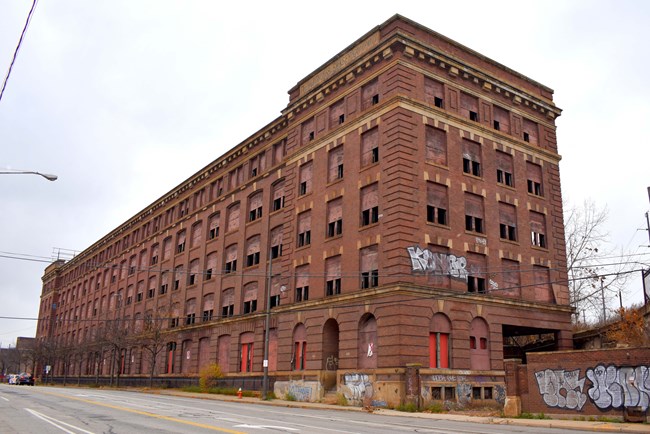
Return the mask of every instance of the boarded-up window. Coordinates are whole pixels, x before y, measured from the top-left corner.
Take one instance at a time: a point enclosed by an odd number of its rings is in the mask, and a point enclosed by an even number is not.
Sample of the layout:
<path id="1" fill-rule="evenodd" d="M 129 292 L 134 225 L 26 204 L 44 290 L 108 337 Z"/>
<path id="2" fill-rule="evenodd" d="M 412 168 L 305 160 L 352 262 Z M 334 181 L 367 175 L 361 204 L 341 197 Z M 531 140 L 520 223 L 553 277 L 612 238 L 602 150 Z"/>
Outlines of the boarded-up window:
<path id="1" fill-rule="evenodd" d="M 535 145 L 538 144 L 539 129 L 537 123 L 531 120 L 524 118 L 523 121 L 523 137 L 524 141 L 528 142 Z"/>
<path id="2" fill-rule="evenodd" d="M 204 279 L 209 281 L 217 272 L 217 264 L 218 258 L 216 252 L 212 252 L 207 255 L 206 264 L 206 269 Z"/>
<path id="3" fill-rule="evenodd" d="M 425 77 L 425 96 L 426 102 L 435 106 L 439 108 L 444 108 L 444 87 L 442 83 L 432 79 L 428 77 Z"/>
<path id="4" fill-rule="evenodd" d="M 237 203 L 230 206 L 227 211 L 228 215 L 228 218 L 226 231 L 229 232 L 239 229 L 240 215 L 240 205 L 241 204 Z"/>
<path id="5" fill-rule="evenodd" d="M 376 127 L 367 131 L 361 135 L 361 167 L 366 166 L 375 163 L 379 161 L 379 135 L 378 128 Z"/>
<path id="6" fill-rule="evenodd" d="M 361 285 L 362 289 L 370 288 L 378 286 L 378 249 L 377 245 L 373 245 L 360 250 Z"/>
<path id="7" fill-rule="evenodd" d="M 231 273 L 237 270 L 237 244 L 233 244 L 226 248 L 225 255 L 225 260 L 224 273 Z"/>
<path id="8" fill-rule="evenodd" d="M 229 288 L 222 291 L 221 305 L 222 307 L 222 317 L 229 317 L 234 315 L 234 288 Z"/>
<path id="9" fill-rule="evenodd" d="M 301 247 L 310 244 L 311 240 L 311 213 L 308 211 L 302 213 L 298 215 L 298 232 L 297 247 Z"/>
<path id="10" fill-rule="evenodd" d="M 229 373 L 230 369 L 230 342 L 231 338 L 230 335 L 221 335 L 218 339 L 218 354 L 217 361 L 222 373 Z"/>
<path id="11" fill-rule="evenodd" d="M 546 221 L 545 216 L 546 215 L 532 211 L 530 213 L 531 243 L 533 246 L 545 248 L 547 247 L 546 226 Z"/>
<path id="12" fill-rule="evenodd" d="M 432 127 L 427 125 L 425 128 L 426 139 L 425 148 L 425 157 L 427 161 L 437 164 L 447 166 L 447 136 L 444 130 Z"/>
<path id="13" fill-rule="evenodd" d="M 526 162 L 527 178 L 527 185 L 528 193 L 538 196 L 544 196 L 543 187 L 542 167 L 536 163 Z"/>
<path id="14" fill-rule="evenodd" d="M 249 199 L 249 221 L 253 221 L 258 219 L 262 217 L 262 197 L 263 199 L 262 190 L 252 195 Z"/>
<path id="15" fill-rule="evenodd" d="M 361 189 L 361 226 L 377 223 L 379 216 L 379 210 L 378 206 L 379 202 L 378 193 L 378 183 L 374 183 Z"/>
<path id="16" fill-rule="evenodd" d="M 282 249 L 283 227 L 281 226 L 277 226 L 271 230 L 270 236 L 271 240 L 271 255 L 272 259 L 277 258 L 282 255 Z"/>
<path id="17" fill-rule="evenodd" d="M 520 272 L 519 262 L 506 259 L 502 259 L 501 263 L 502 267 L 501 272 L 501 283 L 499 286 L 499 290 L 497 294 L 502 296 L 519 297 L 521 293 Z"/>
<path id="18" fill-rule="evenodd" d="M 473 121 L 477 122 L 479 121 L 478 112 L 478 98 L 474 96 L 461 92 L 460 103 L 460 111 L 461 115 Z"/>
<path id="19" fill-rule="evenodd" d="M 553 294 L 551 290 L 550 280 L 549 269 L 546 267 L 535 265 L 533 268 L 533 273 L 534 295 L 536 301 L 551 303 L 555 302 Z"/>
<path id="20" fill-rule="evenodd" d="M 379 80 L 375 79 L 370 82 L 366 84 L 362 87 L 361 94 L 361 110 L 365 110 L 379 102 L 379 88 L 378 81 Z"/>
<path id="21" fill-rule="evenodd" d="M 326 278 L 326 295 L 329 296 L 337 295 L 341 293 L 342 286 L 341 277 L 341 256 L 339 255 L 329 258 L 327 258 L 325 262 Z"/>
<path id="22" fill-rule="evenodd" d="M 488 346 L 489 340 L 488 326 L 484 319 L 477 317 L 472 320 L 470 324 L 470 344 L 470 365 L 472 370 L 488 370 L 491 368 L 490 363 L 489 350 Z"/>
<path id="23" fill-rule="evenodd" d="M 296 290 L 295 299 L 296 302 L 305 301 L 309 299 L 309 265 L 304 265 L 295 268 L 295 286 Z"/>
<path id="24" fill-rule="evenodd" d="M 315 119 L 311 118 L 301 124 L 301 142 L 303 145 L 315 139 L 315 129 L 314 120 Z"/>
<path id="25" fill-rule="evenodd" d="M 196 222 L 192 227 L 192 232 L 191 247 L 193 248 L 199 246 L 202 240 L 202 233 L 203 223 L 201 222 Z"/>
<path id="26" fill-rule="evenodd" d="M 505 153 L 500 151 L 496 151 L 497 181 L 499 183 L 510 187 L 514 187 L 513 159 L 511 154 Z"/>
<path id="27" fill-rule="evenodd" d="M 340 124 L 345 123 L 345 108 L 344 104 L 345 102 L 343 98 L 335 103 L 330 107 L 330 128 L 334 128 Z"/>
<path id="28" fill-rule="evenodd" d="M 344 169 L 344 149 L 342 145 L 329 151 L 328 158 L 328 182 L 332 182 L 343 177 Z"/>
<path id="29" fill-rule="evenodd" d="M 497 106 L 493 106 L 493 116 L 494 118 L 493 123 L 494 129 L 501 131 L 509 135 L 511 131 L 510 128 L 510 115 L 508 111 L 502 108 Z"/>
<path id="30" fill-rule="evenodd" d="M 431 223 L 435 223 L 443 225 L 448 225 L 448 189 L 446 185 L 431 182 L 427 182 L 427 221 Z"/>
<path id="31" fill-rule="evenodd" d="M 216 238 L 219 234 L 220 222 L 220 213 L 218 212 L 209 217 L 208 228 L 208 239 L 212 239 Z"/>
<path id="32" fill-rule="evenodd" d="M 482 233 L 484 232 L 484 225 L 483 198 L 477 195 L 466 193 L 465 198 L 466 230 Z"/>
<path id="33" fill-rule="evenodd" d="M 284 190 L 285 185 L 284 180 L 281 180 L 272 185 L 272 201 L 273 199 L 272 207 L 272 211 L 276 211 L 282 209 L 284 206 L 285 191 Z"/>
<path id="34" fill-rule="evenodd" d="M 499 202 L 499 214 L 500 234 L 500 238 L 512 241 L 517 241 L 517 228 L 516 207 L 507 203 Z"/>
<path id="35" fill-rule="evenodd" d="M 342 223 L 343 207 L 342 198 L 337 198 L 327 203 L 327 221 L 326 236 L 329 237 L 337 236 L 342 234 Z"/>
<path id="36" fill-rule="evenodd" d="M 304 164 L 300 167 L 299 181 L 299 195 L 304 195 L 312 191 L 312 187 L 313 165 L 311 161 Z"/>
<path id="37" fill-rule="evenodd" d="M 197 284 L 199 280 L 199 273 L 200 263 L 199 259 L 195 259 L 191 261 L 190 266 L 190 272 L 188 278 L 188 284 L 191 285 Z"/>
<path id="38" fill-rule="evenodd" d="M 261 239 L 259 235 L 251 237 L 247 240 L 246 255 L 246 266 L 248 267 L 253 266 L 259 264 L 260 260 L 260 241 Z"/>
<path id="39" fill-rule="evenodd" d="M 273 145 L 273 164 L 276 165 L 282 162 L 285 152 L 286 142 L 283 140 Z"/>

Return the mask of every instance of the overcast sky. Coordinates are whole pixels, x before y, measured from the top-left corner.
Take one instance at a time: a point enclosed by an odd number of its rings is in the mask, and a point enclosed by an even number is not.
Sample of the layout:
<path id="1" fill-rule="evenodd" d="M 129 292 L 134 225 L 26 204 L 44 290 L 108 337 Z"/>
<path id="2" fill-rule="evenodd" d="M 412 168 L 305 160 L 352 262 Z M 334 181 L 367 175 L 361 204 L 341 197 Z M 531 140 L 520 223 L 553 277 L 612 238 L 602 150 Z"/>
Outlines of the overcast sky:
<path id="1" fill-rule="evenodd" d="M 637 230 L 644 227 L 650 182 L 648 133 L 650 88 L 647 72 L 650 68 L 650 2 L 625 0 L 607 1 L 398 1 L 258 2 L 95 0 L 41 1 L 37 6 L 0 105 L 0 169 L 36 170 L 60 176 L 54 183 L 32 175 L 0 175 L 0 317 L 36 318 L 45 263 L 11 257 L 47 260 L 55 249 L 83 250 L 276 117 L 288 102 L 287 91 L 297 82 L 376 25 L 399 13 L 554 89 L 556 103 L 565 112 L 557 121 L 563 195 L 571 205 L 590 199 L 610 209 L 608 228 L 614 245 L 647 255 L 635 259 L 650 263 L 647 232 Z M 0 0 L 0 72 L 4 79 L 32 1 Z M 16 336 L 35 336 L 35 320 L 0 319 L 0 344 L 14 344 Z M 640 278 L 634 281 L 625 302 L 642 302 Z"/>

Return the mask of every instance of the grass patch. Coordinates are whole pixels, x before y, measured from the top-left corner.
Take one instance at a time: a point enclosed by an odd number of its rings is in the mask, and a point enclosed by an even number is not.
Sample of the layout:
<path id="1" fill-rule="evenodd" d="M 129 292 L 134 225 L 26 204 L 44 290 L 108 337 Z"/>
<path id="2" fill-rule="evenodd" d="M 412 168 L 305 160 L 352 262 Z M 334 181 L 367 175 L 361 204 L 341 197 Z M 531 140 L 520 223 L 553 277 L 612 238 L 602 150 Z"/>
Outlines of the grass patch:
<path id="1" fill-rule="evenodd" d="M 541 413 L 530 413 L 524 412 L 519 416 L 516 418 L 523 419 L 550 419 L 550 417 L 546 416 L 543 412 Z"/>
<path id="2" fill-rule="evenodd" d="M 232 396 L 236 396 L 239 388 L 223 388 L 215 387 L 207 389 L 203 389 L 199 386 L 185 386 L 179 389 L 186 392 L 197 393 L 204 393 L 226 395 Z M 247 397 L 254 397 L 258 396 L 258 392 L 243 390 L 242 392 L 242 396 Z"/>
<path id="3" fill-rule="evenodd" d="M 295 401 L 297 400 L 295 396 L 290 392 L 287 392 L 284 399 L 287 401 Z"/>
<path id="4" fill-rule="evenodd" d="M 427 412 L 434 413 L 442 413 L 447 411 L 447 410 L 441 402 L 437 401 L 436 402 L 432 402 L 426 409 Z"/>
<path id="5" fill-rule="evenodd" d="M 413 413 L 418 411 L 418 408 L 415 403 L 403 403 L 396 407 L 396 410 L 405 412 L 409 412 Z"/>
<path id="6" fill-rule="evenodd" d="M 336 398 L 336 404 L 340 406 L 348 406 L 349 404 L 347 399 L 343 393 L 337 393 Z"/>

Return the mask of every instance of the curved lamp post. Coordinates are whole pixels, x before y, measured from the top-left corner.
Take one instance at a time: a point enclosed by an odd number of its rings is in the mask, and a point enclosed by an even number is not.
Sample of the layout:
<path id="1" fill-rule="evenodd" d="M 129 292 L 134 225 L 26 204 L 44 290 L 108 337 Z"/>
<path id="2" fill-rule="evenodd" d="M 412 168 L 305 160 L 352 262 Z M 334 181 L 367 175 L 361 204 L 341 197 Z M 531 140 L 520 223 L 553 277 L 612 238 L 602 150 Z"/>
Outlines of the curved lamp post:
<path id="1" fill-rule="evenodd" d="M 28 171 L 18 170 L 12 171 L 2 170 L 4 171 L 0 171 L 0 174 L 29 174 L 38 175 L 43 177 L 49 181 L 54 181 L 58 179 L 59 178 L 55 175 L 51 174 L 47 174 L 34 171 Z"/>

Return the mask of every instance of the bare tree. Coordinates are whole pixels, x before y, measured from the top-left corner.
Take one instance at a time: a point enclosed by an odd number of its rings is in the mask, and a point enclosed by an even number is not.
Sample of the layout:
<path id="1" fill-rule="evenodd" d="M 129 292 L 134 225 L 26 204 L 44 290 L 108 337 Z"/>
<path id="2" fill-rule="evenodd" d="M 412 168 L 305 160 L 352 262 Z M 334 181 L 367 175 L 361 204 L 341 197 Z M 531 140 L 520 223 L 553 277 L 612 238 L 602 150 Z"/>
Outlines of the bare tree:
<path id="1" fill-rule="evenodd" d="M 606 320 L 607 312 L 611 310 L 612 301 L 617 299 L 619 292 L 625 289 L 631 266 L 622 259 L 624 253 L 615 254 L 615 249 L 611 247 L 609 236 L 605 229 L 605 224 L 608 218 L 608 211 L 606 207 L 600 208 L 591 200 L 587 200 L 581 206 L 565 207 L 565 230 L 567 257 L 567 268 L 569 280 L 570 303 L 576 310 L 576 322 L 583 321 L 589 323 Z"/>
<path id="2" fill-rule="evenodd" d="M 143 320 L 144 324 L 135 324 L 136 330 L 135 340 L 141 344 L 142 357 L 148 362 L 149 372 L 149 387 L 153 387 L 153 380 L 157 366 L 156 362 L 160 355 L 166 347 L 168 333 L 166 327 L 169 320 L 166 316 L 166 309 L 159 309 L 155 317 L 148 317 Z"/>

